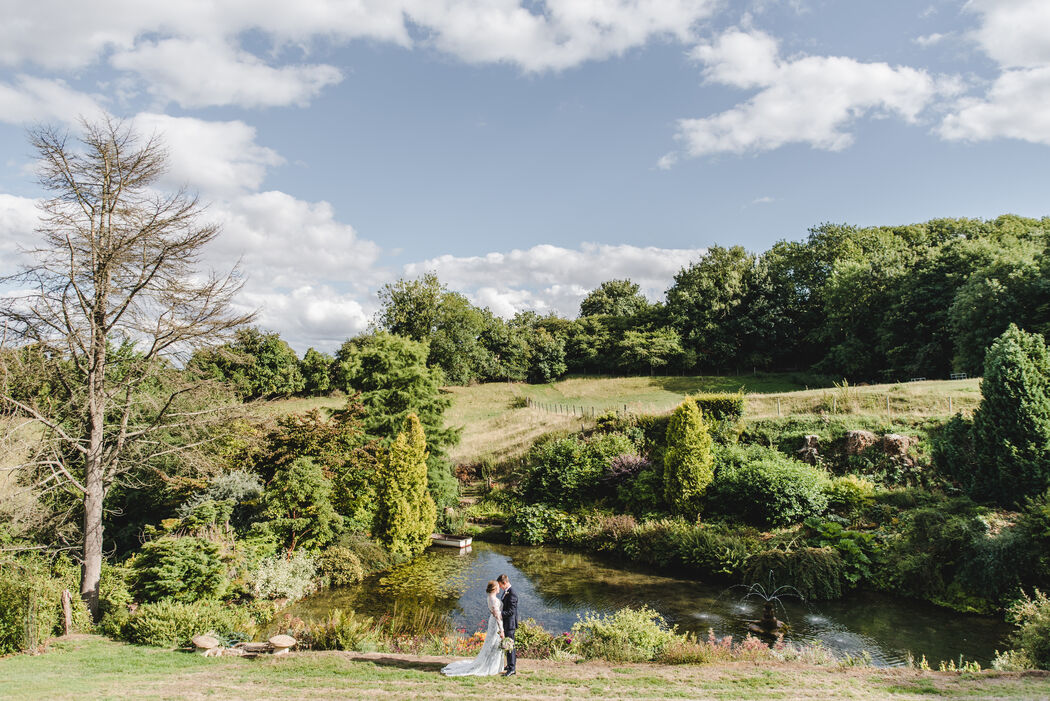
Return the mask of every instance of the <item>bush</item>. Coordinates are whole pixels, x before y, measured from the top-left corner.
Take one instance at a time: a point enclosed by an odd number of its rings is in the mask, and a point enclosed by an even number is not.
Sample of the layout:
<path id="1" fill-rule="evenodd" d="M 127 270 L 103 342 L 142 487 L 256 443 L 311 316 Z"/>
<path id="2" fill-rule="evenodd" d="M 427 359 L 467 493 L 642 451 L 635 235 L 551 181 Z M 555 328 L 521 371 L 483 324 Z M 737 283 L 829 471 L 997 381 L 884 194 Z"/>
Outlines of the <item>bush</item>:
<path id="1" fill-rule="evenodd" d="M 211 633 L 224 637 L 237 637 L 241 639 L 251 639 L 256 623 L 249 609 L 218 601 L 183 602 L 167 600 L 140 605 L 128 618 L 121 627 L 119 637 L 129 642 L 160 647 L 181 647 L 189 645 L 195 635 Z"/>
<path id="2" fill-rule="evenodd" d="M 69 560 L 62 560 L 53 567 L 41 556 L 27 555 L 3 561 L 0 565 L 0 655 L 35 648 L 52 636 L 61 633 L 62 616 L 61 609 L 61 596 L 64 589 L 71 590 L 75 627 L 87 628 L 91 622 L 77 592 L 72 569 L 64 566 Z"/>
<path id="3" fill-rule="evenodd" d="M 1033 597 L 1024 596 L 1010 608 L 1009 615 L 1011 619 L 1018 627 L 1012 637 L 1012 642 L 1025 659 L 1040 669 L 1050 669 L 1050 599 L 1036 589 Z"/>
<path id="4" fill-rule="evenodd" d="M 533 545 L 548 543 L 563 543 L 568 541 L 581 529 L 578 521 L 566 512 L 541 504 L 532 504 L 523 507 L 514 512 L 505 524 L 512 542 Z"/>
<path id="5" fill-rule="evenodd" d="M 745 409 L 745 401 L 742 393 L 731 394 L 723 393 L 704 393 L 692 397 L 708 426 L 713 438 L 719 443 L 733 443 L 739 438 L 743 426 L 742 421 Z"/>
<path id="6" fill-rule="evenodd" d="M 810 600 L 833 599 L 842 597 L 846 575 L 846 566 L 838 552 L 831 547 L 813 548 L 808 547 L 790 551 L 769 550 L 755 554 L 748 562 L 744 574 L 745 582 L 761 585 L 769 591 L 782 586 L 791 586 L 803 597 Z"/>
<path id="7" fill-rule="evenodd" d="M 301 629 L 294 632 L 301 648 L 307 648 L 317 650 L 360 650 L 367 642 L 372 642 L 375 635 L 372 618 L 357 618 L 353 611 L 345 612 L 336 608 L 322 622 L 306 625 Z"/>
<path id="8" fill-rule="evenodd" d="M 746 532 L 734 531 L 725 526 L 695 526 L 681 538 L 681 543 L 683 564 L 706 574 L 729 577 L 736 577 L 742 571 L 751 555 L 758 551 L 760 546 L 758 538 Z"/>
<path id="9" fill-rule="evenodd" d="M 660 519 L 642 522 L 623 542 L 622 551 L 632 561 L 664 567 L 684 564 L 684 545 L 694 526 L 680 519 Z"/>
<path id="10" fill-rule="evenodd" d="M 356 584 L 363 580 L 366 573 L 361 561 L 353 550 L 344 546 L 330 546 L 321 555 L 319 564 L 321 574 L 328 582 L 330 586 L 338 587 Z"/>
<path id="11" fill-rule="evenodd" d="M 521 491 L 527 501 L 545 503 L 565 508 L 572 508 L 589 501 L 600 495 L 603 479 L 613 461 L 621 455 L 633 453 L 635 445 L 622 434 L 599 434 L 586 439 L 575 436 L 554 439 L 540 443 L 534 447 L 527 459 L 528 464 Z"/>
<path id="12" fill-rule="evenodd" d="M 991 346 L 985 357 L 984 376 L 981 383 L 982 400 L 973 417 L 974 439 L 980 477 L 973 487 L 978 495 L 990 497 L 1008 506 L 1045 490 L 1050 484 L 1050 353 L 1041 334 L 1027 334 L 1012 324 Z"/>
<path id="13" fill-rule="evenodd" d="M 179 518 L 185 519 L 191 515 L 201 503 L 210 501 L 217 502 L 228 502 L 231 506 L 230 523 L 237 528 L 245 527 L 260 509 L 260 502 L 264 490 L 259 476 L 243 471 L 232 471 L 213 477 L 205 490 L 192 496 L 176 512 Z"/>
<path id="14" fill-rule="evenodd" d="M 709 507 L 712 511 L 739 518 L 750 524 L 762 527 L 784 526 L 797 523 L 812 515 L 817 515 L 825 511 L 828 503 L 825 491 L 829 482 L 827 474 L 823 470 L 784 456 L 774 450 L 753 448 L 745 452 L 733 451 L 720 467 L 708 500 Z"/>
<path id="15" fill-rule="evenodd" d="M 216 544 L 198 537 L 163 537 L 144 544 L 141 551 L 132 562 L 132 589 L 140 600 L 149 601 L 168 599 L 179 601 L 193 601 L 221 596 L 226 591 L 228 584 L 225 567 Z"/>
<path id="16" fill-rule="evenodd" d="M 827 483 L 825 491 L 829 508 L 846 515 L 851 515 L 859 512 L 872 503 L 875 495 L 875 485 L 865 478 L 854 475 L 848 475 L 833 478 Z"/>
<path id="17" fill-rule="evenodd" d="M 282 555 L 264 559 L 250 577 L 253 594 L 258 598 L 273 599 L 283 598 L 293 601 L 303 598 L 316 590 L 318 575 L 317 559 L 313 554 L 298 550 L 290 558 Z"/>
<path id="18" fill-rule="evenodd" d="M 664 497 L 673 512 L 694 520 L 702 508 L 704 495 L 713 477 L 713 457 L 711 452 L 712 440 L 701 414 L 695 403 L 687 399 L 674 410 L 668 424 L 666 439 L 667 446 L 664 456 Z"/>
<path id="19" fill-rule="evenodd" d="M 532 618 L 528 618 L 519 623 L 515 636 L 515 647 L 518 657 L 533 659 L 549 659 L 558 648 L 558 639 L 552 634 L 546 630 Z"/>
<path id="20" fill-rule="evenodd" d="M 978 474 L 973 432 L 973 421 L 957 413 L 931 434 L 931 452 L 933 463 L 940 475 L 957 483 L 965 493 L 972 495 L 976 492 Z"/>
<path id="21" fill-rule="evenodd" d="M 412 556 L 421 552 L 428 546 L 437 521 L 436 504 L 427 489 L 427 441 L 421 422 L 415 414 L 409 414 L 405 420 L 403 428 L 389 449 L 379 477 L 378 501 L 373 532 L 376 538 L 396 556 Z"/>
<path id="22" fill-rule="evenodd" d="M 656 513 L 666 513 L 667 506 L 664 497 L 664 486 L 661 474 L 655 467 L 646 468 L 617 487 L 617 502 L 625 510 L 633 514 L 640 516 Z"/>
<path id="23" fill-rule="evenodd" d="M 650 661 L 657 657 L 676 637 L 659 614 L 645 606 L 640 609 L 625 608 L 609 615 L 600 616 L 589 613 L 572 627 L 573 649 L 586 659 L 603 659 L 611 661 L 634 662 Z"/>
<path id="24" fill-rule="evenodd" d="M 834 548 L 843 560 L 844 567 L 843 578 L 854 587 L 871 576 L 877 547 L 875 536 L 871 533 L 846 529 L 839 523 L 832 521 L 822 521 L 814 516 L 806 520 L 806 526 L 816 532 L 811 543 L 820 548 L 829 547 Z"/>

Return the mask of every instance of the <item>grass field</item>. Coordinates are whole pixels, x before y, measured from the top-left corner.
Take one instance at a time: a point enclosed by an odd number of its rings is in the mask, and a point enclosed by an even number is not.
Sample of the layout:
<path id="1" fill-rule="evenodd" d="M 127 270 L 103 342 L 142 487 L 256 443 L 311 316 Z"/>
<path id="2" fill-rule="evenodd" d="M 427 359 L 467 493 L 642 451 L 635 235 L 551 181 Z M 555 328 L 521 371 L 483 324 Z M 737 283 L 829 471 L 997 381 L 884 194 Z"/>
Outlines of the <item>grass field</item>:
<path id="1" fill-rule="evenodd" d="M 581 663 L 521 660 L 517 677 L 443 678 L 438 671 L 450 658 L 331 652 L 293 653 L 283 658 L 205 658 L 189 653 L 126 645 L 95 636 L 78 636 L 52 642 L 50 651 L 40 655 L 17 655 L 0 660 L 0 698 L 9 699 L 362 699 L 544 699 L 820 699 L 920 699 L 938 697 L 965 699 L 1034 699 L 1050 697 L 1050 676 L 1046 673 L 984 673 L 968 674 L 862 667 L 812 666 L 793 663 L 735 663 L 673 666 L 650 664 Z"/>
<path id="2" fill-rule="evenodd" d="M 810 377 L 791 374 L 761 374 L 734 376 L 687 376 L 683 377 L 571 378 L 550 384 L 496 383 L 447 388 L 454 401 L 446 416 L 449 425 L 463 427 L 462 441 L 450 453 L 455 462 L 468 462 L 486 458 L 501 461 L 519 456 L 541 435 L 554 431 L 578 429 L 591 423 L 590 415 L 612 410 L 646 413 L 667 413 L 687 395 L 702 392 L 744 392 L 747 404 L 746 417 L 755 418 L 828 413 L 904 417 L 948 416 L 957 411 L 971 412 L 980 401 L 979 380 L 927 381 L 864 386 L 841 385 L 813 388 L 805 386 Z M 257 404 L 261 413 L 275 414 L 343 406 L 343 398 L 304 398 Z M 536 403 L 532 406 L 521 406 L 525 397 Z"/>

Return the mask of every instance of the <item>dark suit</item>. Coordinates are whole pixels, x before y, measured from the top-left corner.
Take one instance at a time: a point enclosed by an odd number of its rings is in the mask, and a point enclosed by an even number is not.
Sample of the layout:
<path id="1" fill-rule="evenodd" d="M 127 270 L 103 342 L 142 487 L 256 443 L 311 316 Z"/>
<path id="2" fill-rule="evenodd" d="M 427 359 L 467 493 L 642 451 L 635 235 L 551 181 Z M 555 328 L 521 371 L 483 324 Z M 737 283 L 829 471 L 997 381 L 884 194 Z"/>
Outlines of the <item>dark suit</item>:
<path id="1" fill-rule="evenodd" d="M 518 597 L 511 586 L 505 592 L 502 599 L 502 619 L 505 637 L 514 640 L 516 629 L 518 625 Z M 507 663 L 506 668 L 508 672 L 516 670 L 516 649 L 512 649 L 507 655 Z"/>

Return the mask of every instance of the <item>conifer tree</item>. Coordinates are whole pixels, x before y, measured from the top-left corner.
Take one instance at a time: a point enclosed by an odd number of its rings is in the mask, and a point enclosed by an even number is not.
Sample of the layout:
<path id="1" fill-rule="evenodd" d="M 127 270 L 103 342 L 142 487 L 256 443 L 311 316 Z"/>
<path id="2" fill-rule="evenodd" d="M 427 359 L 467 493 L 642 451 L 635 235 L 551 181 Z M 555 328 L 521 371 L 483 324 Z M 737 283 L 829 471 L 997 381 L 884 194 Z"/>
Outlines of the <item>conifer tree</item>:
<path id="1" fill-rule="evenodd" d="M 688 518 L 694 518 L 701 512 L 703 495 L 713 478 L 712 438 L 698 406 L 691 398 L 687 398 L 671 415 L 666 433 L 667 445 L 664 460 L 664 483 L 665 499 L 673 511 Z"/>
<path id="2" fill-rule="evenodd" d="M 378 501 L 373 536 L 382 543 L 395 555 L 411 556 L 421 553 L 427 546 L 436 524 L 437 513 L 435 503 L 428 490 L 426 437 L 419 419 L 415 414 L 409 414 L 405 421 L 403 430 L 397 436 L 390 448 L 379 477 Z"/>
<path id="3" fill-rule="evenodd" d="M 985 359 L 984 376 L 981 383 L 982 401 L 974 415 L 975 452 L 980 471 L 975 491 L 1009 506 L 1042 492 L 1050 485 L 1050 354 L 1042 335 L 1027 333 L 1013 324 L 990 346 Z"/>

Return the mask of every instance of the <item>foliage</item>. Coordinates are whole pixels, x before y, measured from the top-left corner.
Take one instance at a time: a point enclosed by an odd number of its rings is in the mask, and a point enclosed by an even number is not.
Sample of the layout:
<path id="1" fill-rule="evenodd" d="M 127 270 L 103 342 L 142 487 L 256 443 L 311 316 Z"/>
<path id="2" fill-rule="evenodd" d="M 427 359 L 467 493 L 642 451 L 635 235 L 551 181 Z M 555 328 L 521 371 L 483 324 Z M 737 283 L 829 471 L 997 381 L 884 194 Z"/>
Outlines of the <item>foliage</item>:
<path id="1" fill-rule="evenodd" d="M 630 440 L 619 434 L 599 434 L 586 439 L 576 436 L 557 438 L 540 443 L 534 447 L 527 457 L 527 465 L 521 491 L 527 501 L 536 501 L 571 508 L 600 496 L 600 489 L 609 487 L 603 482 L 614 462 L 622 455 L 633 453 L 634 447 Z"/>
<path id="2" fill-rule="evenodd" d="M 355 551 L 349 547 L 338 545 L 333 545 L 325 549 L 321 554 L 319 563 L 320 573 L 329 584 L 334 587 L 345 586 L 359 583 L 365 577 L 365 569 Z"/>
<path id="3" fill-rule="evenodd" d="M 1050 599 L 1039 590 L 1035 590 L 1032 596 L 1024 595 L 1009 610 L 1009 617 L 1018 626 L 1012 637 L 1012 643 L 1025 659 L 1039 669 L 1050 669 Z"/>
<path id="4" fill-rule="evenodd" d="M 406 418 L 403 429 L 391 447 L 379 478 L 378 501 L 373 532 L 377 540 L 382 543 L 395 555 L 414 555 L 423 551 L 430 542 L 430 537 L 435 527 L 437 516 L 435 504 L 427 489 L 426 440 L 422 425 L 413 413 Z"/>
<path id="5" fill-rule="evenodd" d="M 263 514 L 267 520 L 257 524 L 260 529 L 276 537 L 290 556 L 300 547 L 315 549 L 331 541 L 342 527 L 342 516 L 336 512 L 331 503 L 332 485 L 318 464 L 310 458 L 297 458 L 290 463 L 278 468 L 266 489 Z"/>
<path id="6" fill-rule="evenodd" d="M 372 619 L 357 617 L 354 612 L 334 609 L 320 622 L 311 624 L 293 632 L 301 647 L 305 649 L 322 650 L 359 650 L 367 643 L 372 641 L 376 636 Z"/>
<path id="7" fill-rule="evenodd" d="M 787 551 L 778 549 L 762 551 L 750 558 L 744 572 L 744 582 L 765 584 L 771 580 L 775 586 L 791 586 L 804 598 L 812 600 L 841 598 L 845 587 L 847 567 L 838 551 L 831 547 L 805 547 Z"/>
<path id="8" fill-rule="evenodd" d="M 529 504 L 515 510 L 507 520 L 506 529 L 510 535 L 512 542 L 533 545 L 548 543 L 564 543 L 578 530 L 579 524 L 573 517 L 561 510 L 542 504 Z"/>
<path id="9" fill-rule="evenodd" d="M 0 563 L 0 655 L 35 649 L 52 636 L 61 633 L 62 618 L 61 597 L 64 588 L 76 592 L 76 572 L 64 558 L 54 566 L 43 558 L 35 555 L 24 555 L 17 557 L 6 556 Z M 75 627 L 82 630 L 90 627 L 90 619 L 82 601 L 75 594 L 72 601 Z"/>
<path id="10" fill-rule="evenodd" d="M 602 282 L 598 287 L 593 290 L 580 302 L 580 317 L 599 315 L 622 317 L 632 317 L 644 311 L 649 305 L 645 297 L 641 294 L 639 285 L 627 279 L 615 279 Z"/>
<path id="11" fill-rule="evenodd" d="M 515 635 L 515 650 L 518 658 L 539 659 L 548 659 L 559 649 L 571 643 L 571 636 L 563 635 L 557 637 L 543 628 L 540 624 L 530 617 L 519 622 Z"/>
<path id="12" fill-rule="evenodd" d="M 670 630 L 660 614 L 644 606 L 638 609 L 627 608 L 605 615 L 588 614 L 576 623 L 571 630 L 573 637 L 573 649 L 586 659 L 603 659 L 611 661 L 634 662 L 650 661 L 658 657 L 675 638 L 674 632 Z"/>
<path id="13" fill-rule="evenodd" d="M 290 396 L 303 391 L 305 384 L 298 357 L 288 344 L 275 332 L 263 332 L 254 326 L 237 330 L 234 342 L 218 348 L 199 351 L 191 358 L 190 366 L 215 379 L 231 384 L 240 396 L 246 399 L 281 397 Z"/>
<path id="14" fill-rule="evenodd" d="M 721 443 L 731 443 L 737 440 L 743 427 L 742 421 L 745 409 L 745 401 L 743 392 L 733 394 L 723 393 L 702 393 L 691 397 L 699 409 L 714 439 Z"/>
<path id="15" fill-rule="evenodd" d="M 968 494 L 978 494 L 982 489 L 986 489 L 988 485 L 982 485 L 982 475 L 978 467 L 974 439 L 973 420 L 957 413 L 932 434 L 931 452 L 933 463 L 941 475 L 957 483 Z"/>
<path id="16" fill-rule="evenodd" d="M 313 592 L 318 587 L 318 570 L 317 557 L 310 553 L 300 550 L 289 556 L 280 555 L 263 560 L 250 576 L 253 594 L 257 597 L 265 599 L 286 599 L 290 602 L 303 598 Z"/>
<path id="17" fill-rule="evenodd" d="M 977 492 L 1009 505 L 1046 489 L 1050 484 L 1050 353 L 1041 335 L 1026 333 L 1012 325 L 991 345 L 986 356 L 982 385 L 982 400 L 973 417 L 975 451 L 981 478 L 973 485 Z"/>
<path id="18" fill-rule="evenodd" d="M 835 549 L 841 557 L 844 565 L 843 577 L 851 587 L 855 587 L 872 576 L 876 552 L 878 547 L 875 535 L 869 532 L 847 529 L 835 521 L 825 521 L 812 517 L 806 520 L 805 525 L 814 531 L 814 535 L 809 541 L 814 545 L 821 548 L 830 547 Z"/>
<path id="19" fill-rule="evenodd" d="M 630 513 L 640 516 L 662 512 L 666 512 L 666 503 L 664 499 L 664 485 L 662 475 L 653 464 L 617 485 L 617 503 Z"/>
<path id="20" fill-rule="evenodd" d="M 197 635 L 211 633 L 226 637 L 234 636 L 249 640 L 257 625 L 254 614 L 250 609 L 220 601 L 208 600 L 188 602 L 165 600 L 141 605 L 125 620 L 119 632 L 119 637 L 127 642 L 162 647 L 183 647 L 189 645 L 191 639 Z"/>
<path id="21" fill-rule="evenodd" d="M 754 447 L 747 449 L 722 450 L 719 457 L 721 463 L 707 503 L 712 512 L 733 516 L 753 525 L 764 527 L 789 525 L 823 512 L 827 507 L 826 489 L 829 481 L 825 471 L 784 456 L 776 451 Z"/>
<path id="22" fill-rule="evenodd" d="M 825 491 L 829 508 L 847 515 L 852 515 L 858 513 L 873 502 L 875 491 L 875 484 L 861 476 L 851 475 L 832 477 L 826 486 Z"/>
<path id="23" fill-rule="evenodd" d="M 131 563 L 132 575 L 132 589 L 140 600 L 155 601 L 166 599 L 184 602 L 215 598 L 223 595 L 229 585 L 225 566 L 220 555 L 219 546 L 212 542 L 198 537 L 172 537 L 168 536 L 147 542 Z"/>
<path id="24" fill-rule="evenodd" d="M 300 370 L 304 380 L 303 390 L 307 395 L 319 395 L 327 393 L 332 389 L 333 373 L 335 360 L 332 356 L 318 351 L 311 347 L 306 352 L 300 364 Z"/>
<path id="25" fill-rule="evenodd" d="M 532 383 L 549 383 L 559 378 L 566 372 L 567 368 L 565 361 L 565 344 L 563 339 L 552 334 L 544 328 L 535 328 L 529 343 L 527 352 L 528 364 L 528 380 Z"/>
<path id="26" fill-rule="evenodd" d="M 200 507 L 210 504 L 213 511 L 220 504 L 226 504 L 225 518 L 217 522 L 242 528 L 248 525 L 258 513 L 264 490 L 262 482 L 257 475 L 244 471 L 223 472 L 211 478 L 205 489 L 192 495 L 175 511 L 180 520 L 193 519 L 200 521 L 207 518 L 200 511 Z M 220 514 L 217 510 L 211 521 L 215 523 Z"/>
<path id="27" fill-rule="evenodd" d="M 711 451 L 712 441 L 710 434 L 696 403 L 687 398 L 672 414 L 667 428 L 663 475 L 665 500 L 673 512 L 694 519 L 702 510 L 704 494 L 713 477 L 713 456 Z"/>

